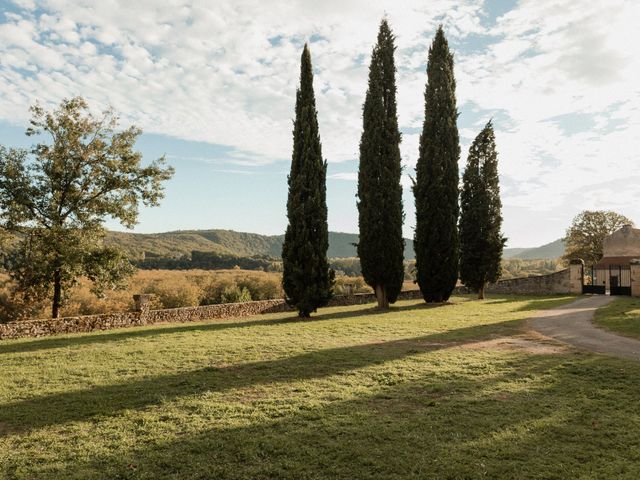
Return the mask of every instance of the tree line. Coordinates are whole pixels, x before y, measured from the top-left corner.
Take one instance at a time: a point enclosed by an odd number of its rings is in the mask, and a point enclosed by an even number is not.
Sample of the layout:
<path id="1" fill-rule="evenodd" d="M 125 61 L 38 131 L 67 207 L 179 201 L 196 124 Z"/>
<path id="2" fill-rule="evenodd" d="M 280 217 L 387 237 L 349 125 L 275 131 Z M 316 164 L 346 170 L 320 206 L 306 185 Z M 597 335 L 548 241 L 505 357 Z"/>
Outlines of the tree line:
<path id="1" fill-rule="evenodd" d="M 144 166 L 141 154 L 133 149 L 141 130 L 134 126 L 119 131 L 117 117 L 111 109 L 96 117 L 82 97 L 64 99 L 56 110 L 47 111 L 38 104 L 31 109 L 32 119 L 26 134 L 39 140 L 31 149 L 10 149 L 0 146 L 0 243 L 5 233 L 1 261 L 11 280 L 11 302 L 3 302 L 27 313 L 29 306 L 45 298 L 51 299 L 51 317 L 58 317 L 67 292 L 83 277 L 89 279 L 97 295 L 108 289 L 122 288 L 134 269 L 123 250 L 106 244 L 104 222 L 108 217 L 130 228 L 137 222 L 139 205 L 157 206 L 163 197 L 165 182 L 175 173 L 162 157 Z M 490 121 L 472 145 L 460 198 L 458 164 L 460 154 L 453 57 L 441 26 L 429 48 L 425 97 L 425 113 L 413 191 L 416 210 L 415 248 L 417 282 L 426 302 L 446 302 L 460 277 L 482 294 L 484 283 L 497 280 L 504 237 L 500 234 L 501 219 L 495 141 Z M 363 107 L 363 128 L 360 140 L 357 202 L 360 237 L 357 247 L 363 278 L 374 291 L 380 307 L 386 308 L 397 299 L 405 275 L 402 228 L 405 216 L 402 201 L 400 142 L 396 100 L 395 38 L 385 18 L 381 23 L 369 66 L 368 85 Z M 287 217 L 288 223 L 282 251 L 283 285 L 287 300 L 304 318 L 328 302 L 336 278 L 327 258 L 328 238 L 326 191 L 327 164 L 322 155 L 309 47 L 305 45 L 302 53 L 299 86 L 296 97 L 292 160 L 288 183 Z M 209 264 L 231 260 L 205 256 L 197 260 Z"/>
<path id="2" fill-rule="evenodd" d="M 460 153 L 453 56 L 441 25 L 428 51 L 425 112 L 413 190 L 416 212 L 414 247 L 416 255 L 416 278 L 425 302 L 446 302 L 460 279 L 484 298 L 484 286 L 499 279 L 502 253 L 506 240 L 501 233 L 502 221 L 495 138 L 492 122 L 488 122 L 471 146 L 461 188 L 458 167 Z M 357 203 L 359 218 L 359 240 L 357 250 L 364 279 L 374 291 L 380 308 L 386 308 L 397 299 L 404 277 L 402 226 L 405 218 L 402 201 L 400 134 L 398 126 L 396 96 L 395 38 L 387 20 L 383 18 L 371 56 L 367 90 L 363 107 L 363 128 L 360 140 Z M 333 273 L 327 262 L 326 162 L 322 156 L 309 47 L 305 43 L 301 59 L 300 82 L 296 99 L 291 170 L 288 178 L 287 227 L 283 249 L 283 284 L 287 300 L 304 318 L 327 303 L 332 294 Z"/>
<path id="3" fill-rule="evenodd" d="M 177 258 L 173 258 L 157 256 L 148 256 L 143 259 L 135 260 L 133 262 L 135 266 L 141 269 L 184 270 L 195 269 L 211 270 L 228 269 L 257 270 L 266 271 L 281 271 L 281 262 L 266 255 L 242 256 L 216 252 L 212 251 L 204 251 L 192 250 L 190 255 L 183 255 Z"/>

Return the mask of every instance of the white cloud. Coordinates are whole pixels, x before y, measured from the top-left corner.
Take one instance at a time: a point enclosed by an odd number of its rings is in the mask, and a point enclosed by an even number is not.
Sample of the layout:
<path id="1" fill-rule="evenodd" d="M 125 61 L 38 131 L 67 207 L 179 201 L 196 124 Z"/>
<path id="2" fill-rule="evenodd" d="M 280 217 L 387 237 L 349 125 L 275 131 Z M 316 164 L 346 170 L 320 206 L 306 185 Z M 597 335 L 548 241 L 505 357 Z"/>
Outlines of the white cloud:
<path id="1" fill-rule="evenodd" d="M 503 204 L 562 218 L 565 223 L 580 210 L 588 208 L 606 208 L 619 209 L 640 220 L 640 205 L 635 194 L 637 184 L 626 180 L 638 170 L 636 139 L 640 121 L 640 87 L 636 80 L 640 70 L 640 59 L 628 45 L 636 44 L 640 38 L 634 20 L 640 17 L 640 4 L 623 0 L 610 2 L 537 1 L 525 0 L 500 19 L 489 33 L 498 39 L 486 51 L 473 55 L 457 57 L 459 96 L 462 102 L 473 101 L 484 112 L 503 112 L 508 118 L 508 123 L 495 122 L 503 180 Z M 548 240 L 560 230 L 557 225 L 541 225 L 539 231 Z M 592 119 L 593 125 L 574 129 L 572 123 L 585 116 Z M 520 230 L 510 235 L 523 245 L 531 231 Z M 551 119 L 563 115 L 563 122 Z M 611 121 L 617 121 L 617 128 L 611 128 Z"/>
<path id="2" fill-rule="evenodd" d="M 21 0 L 19 14 L 7 13 L 0 29 L 0 118 L 24 123 L 35 99 L 56 104 L 62 98 L 80 93 L 100 108 L 111 103 L 125 121 L 139 124 L 145 131 L 233 147 L 226 160 L 241 166 L 262 165 L 290 157 L 292 120 L 302 41 L 314 39 L 310 47 L 316 72 L 315 83 L 324 156 L 332 163 L 357 159 L 361 125 L 361 108 L 366 88 L 368 61 L 380 19 L 386 13 L 397 36 L 398 106 L 401 127 L 413 129 L 402 137 L 403 185 L 408 188 L 416 159 L 424 106 L 423 97 L 427 51 L 437 23 L 443 22 L 452 46 L 465 44 L 471 34 L 488 47 L 455 50 L 463 159 L 470 142 L 491 115 L 495 117 L 505 206 L 565 220 L 595 198 L 604 207 L 626 201 L 636 201 L 626 212 L 640 221 L 640 207 L 631 184 L 615 186 L 637 169 L 637 133 L 640 126 L 640 58 L 633 47 L 639 40 L 640 3 L 624 0 L 582 2 L 523 0 L 495 22 L 487 17 L 482 0 L 434 0 L 430 2 L 340 1 L 276 1 L 192 2 L 122 1 L 44 0 L 38 3 Z M 588 115 L 594 122 L 588 131 L 566 131 L 574 114 Z M 507 232 L 515 243 L 528 241 L 525 234 Z M 340 173 L 329 177 L 353 180 L 355 173 Z M 541 228 L 541 235 L 555 235 L 550 228 Z M 414 219 L 407 215 L 408 231 Z"/>
<path id="3" fill-rule="evenodd" d="M 0 30 L 0 54 L 5 60 L 0 71 L 4 96 L 0 103 L 0 117 L 24 122 L 28 105 L 38 98 L 47 103 L 57 103 L 62 96 L 80 94 L 99 105 L 112 104 L 125 120 L 137 123 L 147 131 L 231 146 L 258 155 L 257 164 L 264 160 L 290 157 L 291 121 L 298 77 L 301 42 L 311 38 L 327 39 L 311 44 L 316 76 L 316 85 L 324 152 L 330 163 L 357 158 L 361 106 L 366 88 L 367 62 L 381 17 L 388 14 L 404 52 L 421 49 L 423 59 L 438 16 L 445 24 L 458 25 L 460 36 L 480 29 L 477 16 L 480 6 L 470 1 L 439 0 L 426 5 L 391 5 L 383 1 L 319 2 L 264 2 L 253 0 L 222 2 L 103 2 L 44 0 L 37 6 L 24 2 L 22 13 L 11 18 Z M 419 117 L 423 75 L 411 74 L 418 93 L 411 96 L 411 123 Z M 15 70 L 34 65 L 43 76 L 35 79 Z M 10 90 L 22 93 L 7 102 Z M 268 39 L 280 38 L 273 46 Z"/>
<path id="4" fill-rule="evenodd" d="M 358 174 L 354 172 L 340 172 L 336 173 L 327 175 L 327 179 L 341 180 L 352 181 L 357 181 L 358 178 Z"/>

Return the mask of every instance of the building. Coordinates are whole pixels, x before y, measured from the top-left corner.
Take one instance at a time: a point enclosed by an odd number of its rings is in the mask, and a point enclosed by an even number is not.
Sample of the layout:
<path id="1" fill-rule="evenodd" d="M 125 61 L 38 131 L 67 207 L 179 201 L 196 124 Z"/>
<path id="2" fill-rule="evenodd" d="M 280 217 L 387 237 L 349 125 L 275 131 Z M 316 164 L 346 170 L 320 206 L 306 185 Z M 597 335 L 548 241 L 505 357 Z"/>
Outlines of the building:
<path id="1" fill-rule="evenodd" d="M 603 250 L 603 258 L 591 268 L 593 291 L 588 293 L 609 293 L 613 295 L 631 295 L 633 279 L 640 283 L 640 279 L 633 278 L 632 266 L 636 261 L 640 263 L 640 229 L 634 228 L 630 225 L 626 225 L 604 239 Z M 640 288 L 639 284 L 634 290 Z"/>

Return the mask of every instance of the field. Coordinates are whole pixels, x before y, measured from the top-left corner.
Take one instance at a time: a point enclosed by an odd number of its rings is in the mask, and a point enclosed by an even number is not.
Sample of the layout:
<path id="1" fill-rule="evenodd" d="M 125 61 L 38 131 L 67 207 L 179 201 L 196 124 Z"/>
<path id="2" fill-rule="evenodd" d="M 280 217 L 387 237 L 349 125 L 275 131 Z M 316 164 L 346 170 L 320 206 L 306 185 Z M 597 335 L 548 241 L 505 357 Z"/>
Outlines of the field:
<path id="1" fill-rule="evenodd" d="M 309 322 L 284 314 L 183 325 L 168 325 L 63 337 L 0 342 L 0 478 L 150 479 L 169 478 L 263 479 L 584 478 L 638 478 L 640 474 L 640 382 L 640 364 L 574 351 L 527 333 L 524 321 L 535 310 L 559 305 L 572 298 L 493 297 L 483 302 L 457 296 L 451 305 L 432 307 L 416 301 L 398 303 L 389 313 L 380 314 L 369 305 L 324 309 Z"/>
<path id="2" fill-rule="evenodd" d="M 640 299 L 632 297 L 619 297 L 613 302 L 596 313 L 595 323 L 604 328 L 623 335 L 631 337 L 640 338 Z"/>

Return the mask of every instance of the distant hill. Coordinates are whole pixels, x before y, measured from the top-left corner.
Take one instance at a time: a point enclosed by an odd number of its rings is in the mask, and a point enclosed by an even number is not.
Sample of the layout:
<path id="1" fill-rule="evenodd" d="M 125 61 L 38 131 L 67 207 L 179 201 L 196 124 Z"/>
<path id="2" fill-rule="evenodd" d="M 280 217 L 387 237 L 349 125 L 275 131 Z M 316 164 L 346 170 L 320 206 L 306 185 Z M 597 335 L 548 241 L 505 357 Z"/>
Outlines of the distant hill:
<path id="1" fill-rule="evenodd" d="M 526 248 L 505 248 L 503 251 L 503 258 L 506 259 L 514 258 L 517 255 L 527 250 Z"/>
<path id="2" fill-rule="evenodd" d="M 517 248 L 505 249 L 504 254 L 504 258 L 507 259 L 511 258 L 516 259 L 530 260 L 535 259 L 556 259 L 562 256 L 565 251 L 565 243 L 561 238 L 555 241 L 535 248 Z"/>
<path id="3" fill-rule="evenodd" d="M 273 236 L 219 229 L 209 230 L 189 230 L 150 234 L 143 234 L 123 232 L 108 232 L 107 242 L 118 245 L 128 251 L 132 258 L 153 257 L 180 257 L 184 255 L 190 255 L 193 250 L 239 256 L 253 256 L 258 255 L 280 258 L 284 235 Z M 556 259 L 563 255 L 565 247 L 563 241 L 560 239 L 545 245 L 534 248 L 507 248 L 504 252 L 504 259 Z M 357 256 L 354 244 L 358 242 L 358 234 L 336 232 L 329 232 L 329 243 L 328 258 L 344 258 Z M 415 259 L 412 239 L 405 239 L 405 259 L 410 260 Z"/>
<path id="4" fill-rule="evenodd" d="M 183 255 L 190 255 L 193 250 L 214 252 L 239 256 L 265 255 L 275 258 L 280 258 L 284 235 L 269 236 L 265 235 L 227 230 L 213 229 L 215 230 L 190 230 L 151 234 L 140 234 L 124 232 L 108 232 L 107 243 L 115 244 L 128 251 L 132 258 L 153 257 L 179 257 Z M 358 234 L 330 232 L 328 257 L 333 258 L 356 257 L 356 248 L 353 244 L 358 242 Z M 406 244 L 405 253 L 405 259 L 415 259 L 412 240 L 405 239 Z"/>

